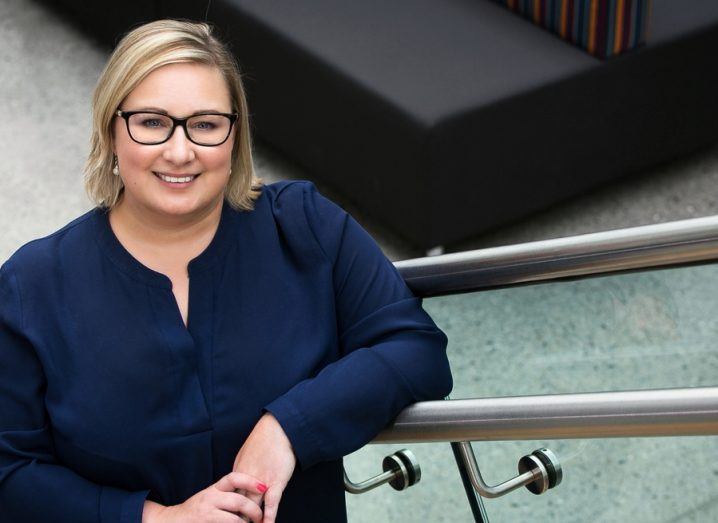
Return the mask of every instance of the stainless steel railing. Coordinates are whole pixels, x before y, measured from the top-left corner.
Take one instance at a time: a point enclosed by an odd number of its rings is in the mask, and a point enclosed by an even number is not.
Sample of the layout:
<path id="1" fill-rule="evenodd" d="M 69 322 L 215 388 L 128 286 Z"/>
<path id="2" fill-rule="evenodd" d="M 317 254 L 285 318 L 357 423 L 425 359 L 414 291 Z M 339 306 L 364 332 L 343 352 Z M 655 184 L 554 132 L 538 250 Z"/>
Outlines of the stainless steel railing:
<path id="1" fill-rule="evenodd" d="M 404 410 L 391 426 L 378 435 L 374 442 L 407 442 L 584 438 L 718 434 L 718 387 L 624 392 L 613 392 L 456 400 L 417 403 Z M 396 262 L 395 266 L 416 295 L 424 297 L 453 294 L 570 277 L 590 276 L 618 271 L 644 269 L 718 260 L 718 216 L 707 217 L 465 252 Z"/>
<path id="2" fill-rule="evenodd" d="M 450 442 L 475 522 L 486 523 L 488 519 L 481 498 L 499 497 L 523 486 L 535 494 L 541 494 L 561 484 L 562 467 L 558 457 L 549 449 L 538 449 L 522 457 L 518 463 L 519 475 L 494 486 L 485 484 L 470 441 L 718 435 L 718 387 L 693 388 L 469 399 L 421 402 L 408 407 L 371 443 Z M 397 262 L 396 267 L 414 293 L 422 298 L 566 278 L 586 277 L 613 272 L 671 266 L 718 260 L 718 216 L 682 221 Z M 345 489 L 359 494 L 390 480 L 395 488 L 404 488 L 419 480 L 421 468 L 407 449 L 384 458 L 382 474 L 360 483 L 353 483 L 344 475 Z"/>
<path id="3" fill-rule="evenodd" d="M 568 237 L 401 261 L 394 264 L 415 295 L 424 297 L 445 295 L 569 277 L 589 276 L 618 271 L 684 264 L 718 259 L 718 216 L 707 217 Z"/>
<path id="4" fill-rule="evenodd" d="M 718 435 L 718 387 L 547 395 L 420 402 L 405 409 L 388 428 L 379 434 L 372 443 L 522 440 L 709 435 Z"/>
<path id="5" fill-rule="evenodd" d="M 718 435 L 718 387 L 693 388 L 469 399 L 420 402 L 405 409 L 371 443 L 450 442 L 476 523 L 488 521 L 480 496 L 489 498 L 501 496 L 523 486 L 538 495 L 561 483 L 562 469 L 559 460 L 549 449 L 539 449 L 519 459 L 519 475 L 495 486 L 487 485 L 482 478 L 470 441 L 478 441 Z M 718 216 L 709 217 L 459 253 L 397 262 L 395 266 L 415 294 L 421 298 L 567 278 L 588 277 L 612 272 L 672 266 L 718 260 Z M 418 464 L 404 457 L 403 465 L 385 470 L 383 474 L 356 485 L 345 476 L 345 487 L 352 492 L 366 491 L 390 479 L 407 486 L 412 476 L 421 473 Z"/>

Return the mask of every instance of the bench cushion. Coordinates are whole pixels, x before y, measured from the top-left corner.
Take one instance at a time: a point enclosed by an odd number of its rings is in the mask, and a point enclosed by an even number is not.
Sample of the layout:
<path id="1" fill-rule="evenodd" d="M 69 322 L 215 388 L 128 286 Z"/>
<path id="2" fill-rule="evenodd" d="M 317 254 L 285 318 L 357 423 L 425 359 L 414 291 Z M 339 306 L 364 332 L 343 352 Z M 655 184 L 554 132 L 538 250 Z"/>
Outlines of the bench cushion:
<path id="1" fill-rule="evenodd" d="M 690 151 L 718 139 L 718 60 L 718 3 L 713 0 L 653 0 L 650 35 L 645 46 L 603 62 L 489 0 L 303 0 L 212 0 L 209 17 L 231 42 L 244 70 L 256 132 L 369 215 L 421 248 L 450 244 L 520 218 L 605 182 Z M 206 3 L 189 0 L 156 0 L 157 15 L 204 19 Z"/>

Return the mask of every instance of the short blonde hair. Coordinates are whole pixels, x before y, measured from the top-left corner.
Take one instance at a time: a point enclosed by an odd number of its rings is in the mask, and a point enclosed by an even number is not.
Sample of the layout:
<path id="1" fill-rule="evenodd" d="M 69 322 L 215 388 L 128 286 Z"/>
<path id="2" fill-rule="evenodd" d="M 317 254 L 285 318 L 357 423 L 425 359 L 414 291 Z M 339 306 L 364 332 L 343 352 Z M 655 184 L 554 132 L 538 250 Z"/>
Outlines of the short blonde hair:
<path id="1" fill-rule="evenodd" d="M 123 190 L 123 183 L 119 176 L 113 176 L 113 139 L 112 128 L 114 115 L 123 101 L 148 74 L 165 65 L 176 63 L 198 63 L 217 67 L 226 81 L 234 111 L 240 113 L 236 125 L 232 150 L 231 173 L 225 192 L 225 198 L 233 208 L 241 210 L 252 210 L 254 201 L 261 193 L 261 180 L 255 177 L 252 156 L 247 103 L 238 66 L 232 54 L 213 34 L 213 30 L 208 24 L 169 19 L 151 22 L 136 28 L 123 37 L 112 54 L 95 87 L 92 104 L 92 131 L 90 152 L 85 165 L 85 188 L 91 200 L 100 207 L 113 208 L 118 202 Z"/>

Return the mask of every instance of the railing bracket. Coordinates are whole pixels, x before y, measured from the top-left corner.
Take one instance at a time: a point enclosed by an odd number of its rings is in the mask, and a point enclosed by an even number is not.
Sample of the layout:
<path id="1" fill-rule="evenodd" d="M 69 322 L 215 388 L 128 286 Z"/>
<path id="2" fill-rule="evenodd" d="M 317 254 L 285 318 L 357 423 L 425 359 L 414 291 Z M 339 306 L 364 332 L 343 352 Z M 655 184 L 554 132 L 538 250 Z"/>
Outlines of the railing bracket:
<path id="1" fill-rule="evenodd" d="M 483 480 L 470 442 L 459 442 L 459 453 L 469 476 L 472 485 L 479 495 L 488 498 L 497 498 L 524 486 L 531 492 L 535 494 L 541 494 L 552 488 L 556 487 L 562 481 L 562 469 L 559 461 L 555 454 L 547 448 L 539 449 L 521 458 L 518 465 L 519 475 L 505 482 L 495 486 L 489 486 Z"/>
<path id="2" fill-rule="evenodd" d="M 421 478 L 421 468 L 413 453 L 407 449 L 402 449 L 384 458 L 382 465 L 383 473 L 359 483 L 352 483 L 344 470 L 344 485 L 346 491 L 355 494 L 360 494 L 366 492 L 386 483 L 388 483 L 396 490 L 403 490 L 418 483 Z"/>
<path id="3" fill-rule="evenodd" d="M 562 468 L 558 459 L 554 453 L 549 449 L 543 448 L 535 451 L 530 454 L 523 457 L 519 460 L 518 469 L 519 474 L 523 474 L 529 471 L 537 471 L 540 477 L 534 481 L 525 485 L 528 490 L 534 494 L 540 495 L 560 484 L 562 480 Z"/>

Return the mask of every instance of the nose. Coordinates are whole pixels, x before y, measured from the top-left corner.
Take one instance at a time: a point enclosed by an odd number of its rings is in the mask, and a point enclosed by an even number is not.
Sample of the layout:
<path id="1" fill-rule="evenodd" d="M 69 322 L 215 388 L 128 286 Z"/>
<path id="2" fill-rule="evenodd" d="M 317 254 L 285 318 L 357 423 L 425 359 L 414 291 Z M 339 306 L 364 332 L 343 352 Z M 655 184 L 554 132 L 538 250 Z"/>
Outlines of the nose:
<path id="1" fill-rule="evenodd" d="M 184 164 L 192 161 L 195 157 L 194 144 L 188 140 L 183 129 L 178 125 L 174 130 L 172 135 L 168 141 L 164 143 L 163 158 L 166 160 L 175 164 Z"/>

